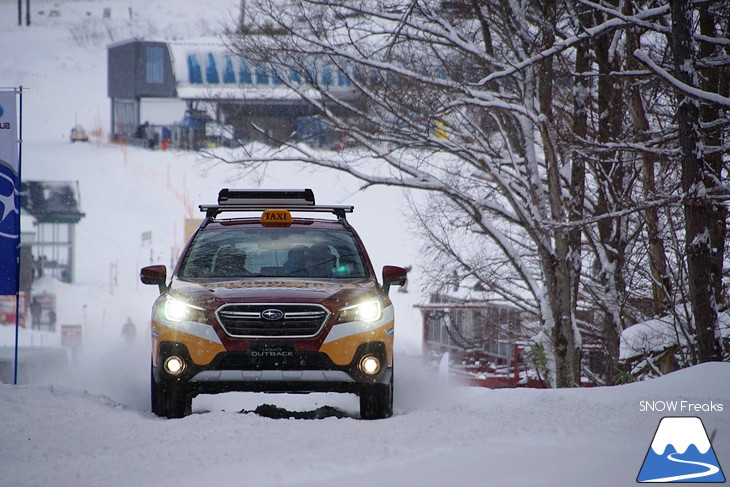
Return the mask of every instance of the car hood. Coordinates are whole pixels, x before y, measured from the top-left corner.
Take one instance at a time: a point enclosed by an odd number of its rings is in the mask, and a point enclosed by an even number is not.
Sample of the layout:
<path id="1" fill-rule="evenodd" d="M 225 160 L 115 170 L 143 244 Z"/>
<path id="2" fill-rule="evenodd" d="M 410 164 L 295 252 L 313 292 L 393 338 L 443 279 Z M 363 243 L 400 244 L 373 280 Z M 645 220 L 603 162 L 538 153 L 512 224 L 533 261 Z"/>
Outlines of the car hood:
<path id="1" fill-rule="evenodd" d="M 334 309 L 358 302 L 365 296 L 373 296 L 380 293 L 379 287 L 374 279 L 352 280 L 347 281 L 326 279 L 312 280 L 289 278 L 250 278 L 239 280 L 209 281 L 188 281 L 176 278 L 172 281 L 169 292 L 172 295 L 183 295 L 189 300 L 216 306 L 226 302 L 245 303 L 318 303 Z"/>

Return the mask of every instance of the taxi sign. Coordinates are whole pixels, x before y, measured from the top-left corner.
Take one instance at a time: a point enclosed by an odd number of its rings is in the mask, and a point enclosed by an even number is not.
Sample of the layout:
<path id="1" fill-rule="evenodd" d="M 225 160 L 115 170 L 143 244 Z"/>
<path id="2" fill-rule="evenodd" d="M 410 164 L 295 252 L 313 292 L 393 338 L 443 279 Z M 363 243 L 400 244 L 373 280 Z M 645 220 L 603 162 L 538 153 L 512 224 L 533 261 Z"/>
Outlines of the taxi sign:
<path id="1" fill-rule="evenodd" d="M 267 209 L 262 213 L 260 221 L 263 226 L 276 227 L 287 227 L 291 225 L 293 221 L 291 214 L 287 209 Z"/>

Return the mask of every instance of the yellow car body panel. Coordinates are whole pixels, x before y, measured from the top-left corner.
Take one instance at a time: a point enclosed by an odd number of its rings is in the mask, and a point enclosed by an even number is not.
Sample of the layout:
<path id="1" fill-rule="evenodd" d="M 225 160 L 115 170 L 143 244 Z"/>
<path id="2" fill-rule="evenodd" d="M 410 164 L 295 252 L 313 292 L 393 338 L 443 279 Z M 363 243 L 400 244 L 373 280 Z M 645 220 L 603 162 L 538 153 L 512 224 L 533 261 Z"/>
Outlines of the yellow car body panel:
<path id="1" fill-rule="evenodd" d="M 157 349 L 158 345 L 163 342 L 169 342 L 180 343 L 186 346 L 194 363 L 198 365 L 208 365 L 215 357 L 219 353 L 226 351 L 222 343 L 189 333 L 182 330 L 166 326 L 158 322 L 153 322 L 153 360 L 158 356 Z"/>
<path id="2" fill-rule="evenodd" d="M 336 365 L 343 366 L 347 365 L 351 363 L 359 346 L 365 343 L 376 342 L 383 342 L 386 346 L 388 365 L 392 365 L 393 349 L 393 336 L 392 332 L 394 324 L 392 320 L 374 329 L 368 330 L 331 341 L 325 342 L 320 349 L 320 352 L 325 353 Z M 344 325 L 336 325 L 335 327 L 340 326 Z"/>

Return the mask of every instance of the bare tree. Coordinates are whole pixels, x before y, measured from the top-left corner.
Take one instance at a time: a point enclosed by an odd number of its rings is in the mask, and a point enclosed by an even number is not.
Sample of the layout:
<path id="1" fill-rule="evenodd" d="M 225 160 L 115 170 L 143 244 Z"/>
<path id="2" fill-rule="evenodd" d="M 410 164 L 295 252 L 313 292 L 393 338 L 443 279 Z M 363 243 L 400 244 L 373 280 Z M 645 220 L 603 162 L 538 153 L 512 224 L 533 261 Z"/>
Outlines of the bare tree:
<path id="1" fill-rule="evenodd" d="M 662 61 L 652 59 L 647 53 L 637 50 L 635 55 L 673 88 L 677 101 L 676 115 L 678 150 L 682 176 L 681 183 L 685 223 L 685 240 L 690 304 L 692 309 L 690 328 L 693 342 L 697 348 L 697 361 L 718 360 L 721 356 L 718 328 L 718 309 L 723 299 L 722 276 L 726 229 L 728 185 L 722 181 L 728 176 L 727 146 L 722 143 L 728 127 L 727 110 L 729 104 L 727 82 L 722 82 L 722 74 L 728 72 L 727 39 L 717 35 L 718 30 L 727 34 L 727 20 L 722 25 L 720 19 L 727 18 L 728 6 L 722 2 L 708 2 L 697 5 L 685 0 L 672 0 L 671 5 L 671 28 L 670 33 L 674 75 L 662 65 Z"/>
<path id="2" fill-rule="evenodd" d="M 247 4 L 246 31 L 268 35 L 229 35 L 230 50 L 275 74 L 280 83 L 313 107 L 333 132 L 347 134 L 357 145 L 349 151 L 316 151 L 285 137 L 276 141 L 277 148 L 266 153 L 237 154 L 230 162 L 247 163 L 299 160 L 348 172 L 369 185 L 391 185 L 426 191 L 433 196 L 419 210 L 433 251 L 444 258 L 440 274 L 471 283 L 481 291 L 541 317 L 541 339 L 551 360 L 551 384 L 561 387 L 578 385 L 580 378 L 581 325 L 575 315 L 581 301 L 593 303 L 605 316 L 600 330 L 608 342 L 611 361 L 618 361 L 618 340 L 627 323 L 625 262 L 651 267 L 644 282 L 670 294 L 663 248 L 654 244 L 650 258 L 626 254 L 637 250 L 631 240 L 643 229 L 644 221 L 632 215 L 644 212 L 650 241 L 659 237 L 659 207 L 678 201 L 677 192 L 655 183 L 652 172 L 660 156 L 671 153 L 673 128 L 667 118 L 645 109 L 644 81 L 660 79 L 662 67 L 651 59 L 653 54 L 672 52 L 667 42 L 664 50 L 644 52 L 641 36 L 670 36 L 666 21 L 672 13 L 666 5 L 645 5 L 635 11 L 584 0 L 497 1 L 470 0 L 432 1 L 261 0 Z M 598 276 L 586 275 L 586 241 L 598 266 Z M 720 134 L 727 126 L 718 112 L 707 112 L 706 119 Z M 718 148 L 720 167 L 712 174 L 719 181 L 724 170 L 722 150 Z M 630 54 L 652 69 L 639 73 Z M 622 58 L 618 44 L 636 47 Z M 654 99 L 669 106 L 665 91 Z M 688 114 L 698 131 L 699 115 Z"/>
<path id="3" fill-rule="evenodd" d="M 334 129 L 348 132 L 366 150 L 379 158 L 363 164 L 362 153 L 313 154 L 298 146 L 297 158 L 350 172 L 368 184 L 390 184 L 431 191 L 449 210 L 441 225 L 469 236 L 477 247 L 450 249 L 457 272 L 484 283 L 495 281 L 488 268 L 476 264 L 477 248 L 498 250 L 511 275 L 504 286 L 490 289 L 496 296 L 521 303 L 541 318 L 543 334 L 554 361 L 554 385 L 573 386 L 580 382 L 580 334 L 575 321 L 575 297 L 579 279 L 580 241 L 568 223 L 581 217 L 583 183 L 580 169 L 571 174 L 571 145 L 564 143 L 566 114 L 554 107 L 571 102 L 573 92 L 555 74 L 570 58 L 558 59 L 574 39 L 559 38 L 557 20 L 565 17 L 564 4 L 558 2 L 486 3 L 407 2 L 389 9 L 377 2 L 293 1 L 283 9 L 280 3 L 258 2 L 258 17 L 287 32 L 287 36 L 231 37 L 232 47 L 240 54 L 283 74 L 294 67 L 304 73 L 329 66 L 348 77 L 353 96 L 337 98 L 311 74 L 306 87 L 291 82 L 291 76 L 281 76 L 286 84 L 316 105 Z"/>

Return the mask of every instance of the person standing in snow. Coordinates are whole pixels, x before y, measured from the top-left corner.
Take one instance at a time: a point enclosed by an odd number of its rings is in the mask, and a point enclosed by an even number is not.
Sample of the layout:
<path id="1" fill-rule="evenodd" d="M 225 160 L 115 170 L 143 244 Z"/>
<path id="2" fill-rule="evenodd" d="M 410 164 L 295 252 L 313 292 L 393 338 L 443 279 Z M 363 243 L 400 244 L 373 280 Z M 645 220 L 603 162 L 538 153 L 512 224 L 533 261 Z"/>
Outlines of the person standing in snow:
<path id="1" fill-rule="evenodd" d="M 168 149 L 169 141 L 171 136 L 171 132 L 169 128 L 167 126 L 163 126 L 162 129 L 162 143 L 161 148 L 164 152 Z"/>
<path id="2" fill-rule="evenodd" d="M 40 327 L 41 309 L 41 305 L 37 297 L 33 297 L 30 305 L 30 309 L 32 320 L 32 329 L 39 329 Z"/>
<path id="3" fill-rule="evenodd" d="M 122 328 L 121 335 L 124 339 L 125 343 L 129 344 L 133 343 L 136 337 L 136 328 L 131 320 L 132 319 L 128 317 Z"/>

